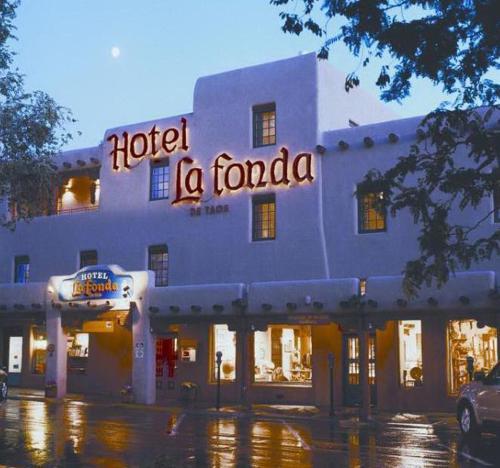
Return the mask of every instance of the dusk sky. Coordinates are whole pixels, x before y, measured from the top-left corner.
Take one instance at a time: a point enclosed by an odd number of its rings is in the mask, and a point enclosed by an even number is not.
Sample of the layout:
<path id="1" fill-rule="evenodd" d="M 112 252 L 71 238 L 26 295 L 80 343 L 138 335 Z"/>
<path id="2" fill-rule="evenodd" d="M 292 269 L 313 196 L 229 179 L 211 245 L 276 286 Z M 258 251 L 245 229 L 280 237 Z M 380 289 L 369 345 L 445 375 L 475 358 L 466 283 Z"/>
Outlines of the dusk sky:
<path id="1" fill-rule="evenodd" d="M 199 77 L 319 50 L 322 40 L 306 33 L 299 37 L 284 34 L 280 28 L 279 8 L 269 5 L 268 0 L 209 1 L 195 0 L 182 1 L 154 0 L 143 2 L 128 0 L 23 0 L 16 21 L 18 41 L 10 44 L 18 54 L 16 64 L 25 75 L 27 88 L 45 90 L 60 104 L 70 108 L 78 122 L 74 130 L 82 131 L 67 148 L 94 146 L 100 142 L 107 128 L 190 112 L 195 81 Z M 444 99 L 439 90 L 426 81 L 414 87 L 412 96 L 401 105 L 394 103 L 390 104 L 401 117 L 425 114 Z M 332 51 L 329 62 L 346 73 L 359 69 L 363 87 L 378 95 L 374 82 L 378 67 L 363 71 L 360 67 L 360 59 L 353 57 L 340 45 Z"/>

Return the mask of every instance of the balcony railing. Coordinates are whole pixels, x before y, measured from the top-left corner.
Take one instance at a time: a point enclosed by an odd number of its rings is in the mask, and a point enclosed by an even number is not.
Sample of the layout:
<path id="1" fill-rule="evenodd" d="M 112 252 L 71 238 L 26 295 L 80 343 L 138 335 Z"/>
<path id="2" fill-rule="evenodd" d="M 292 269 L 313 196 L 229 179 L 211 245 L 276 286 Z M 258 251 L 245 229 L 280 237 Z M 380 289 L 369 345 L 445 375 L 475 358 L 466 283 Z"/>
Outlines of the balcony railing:
<path id="1" fill-rule="evenodd" d="M 62 208 L 58 208 L 56 213 L 54 213 L 58 215 L 63 214 L 72 214 L 86 212 L 98 210 L 99 206 L 98 204 L 93 204 L 95 205 L 87 205 L 74 208 L 68 208 L 66 209 Z"/>

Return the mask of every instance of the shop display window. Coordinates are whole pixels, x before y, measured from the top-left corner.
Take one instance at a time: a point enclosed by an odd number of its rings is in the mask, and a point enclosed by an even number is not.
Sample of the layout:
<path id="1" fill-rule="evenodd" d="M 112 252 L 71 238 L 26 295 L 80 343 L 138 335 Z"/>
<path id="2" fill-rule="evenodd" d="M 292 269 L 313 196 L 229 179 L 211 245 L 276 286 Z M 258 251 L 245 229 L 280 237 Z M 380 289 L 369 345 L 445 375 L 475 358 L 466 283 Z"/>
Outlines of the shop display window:
<path id="1" fill-rule="evenodd" d="M 76 333 L 68 335 L 68 372 L 73 373 L 79 373 L 84 374 L 86 370 L 89 353 L 89 333 Z"/>
<path id="2" fill-rule="evenodd" d="M 475 372 L 481 371 L 486 373 L 493 368 L 497 361 L 498 355 L 497 329 L 485 326 L 479 327 L 477 321 L 473 320 L 454 320 L 448 322 L 447 332 L 448 363 L 447 361 L 449 393 L 453 394 L 457 394 L 462 385 L 468 383 Z M 469 370 L 467 365 L 468 361 L 473 365 Z"/>
<path id="3" fill-rule="evenodd" d="M 312 378 L 312 365 L 311 361 L 312 353 L 311 326 L 272 325 L 264 332 L 260 331 L 254 332 L 254 379 L 256 383 L 306 384 L 311 386 Z"/>
<path id="4" fill-rule="evenodd" d="M 32 333 L 32 373 L 37 374 L 45 374 L 46 364 L 46 354 L 47 342 L 46 335 L 44 330 L 40 330 L 35 328 Z"/>
<path id="5" fill-rule="evenodd" d="M 404 320 L 399 322 L 399 347 L 400 369 L 400 385 L 406 388 L 422 386 L 423 382 L 422 349 L 422 326 L 420 320 Z"/>
<path id="6" fill-rule="evenodd" d="M 213 365 L 214 363 L 213 378 L 215 381 L 217 377 L 216 352 L 222 351 L 221 380 L 229 381 L 235 380 L 236 374 L 235 370 L 236 368 L 236 336 L 235 332 L 229 330 L 227 324 L 217 324 L 213 326 Z"/>
<path id="7" fill-rule="evenodd" d="M 188 339 L 181 339 L 180 342 L 180 360 L 183 362 L 196 362 L 197 348 L 198 344 L 196 340 Z"/>

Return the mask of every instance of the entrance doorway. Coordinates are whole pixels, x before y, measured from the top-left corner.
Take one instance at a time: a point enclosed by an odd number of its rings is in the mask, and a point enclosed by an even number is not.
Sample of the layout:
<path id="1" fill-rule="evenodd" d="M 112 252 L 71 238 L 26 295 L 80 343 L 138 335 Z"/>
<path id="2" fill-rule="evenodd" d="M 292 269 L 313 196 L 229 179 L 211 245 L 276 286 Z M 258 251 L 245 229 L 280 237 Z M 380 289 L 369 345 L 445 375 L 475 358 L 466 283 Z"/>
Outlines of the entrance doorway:
<path id="1" fill-rule="evenodd" d="M 169 397 L 169 391 L 175 390 L 175 373 L 177 354 L 177 338 L 158 336 L 156 339 L 156 385 L 157 399 L 165 399 Z"/>
<path id="2" fill-rule="evenodd" d="M 343 339 L 343 402 L 344 406 L 359 406 L 361 403 L 361 396 L 362 394 L 360 382 L 360 361 L 359 338 L 358 334 L 344 334 Z M 372 405 L 376 405 L 376 374 L 375 353 L 376 349 L 375 334 L 369 335 L 369 380 L 371 393 L 370 396 Z"/>

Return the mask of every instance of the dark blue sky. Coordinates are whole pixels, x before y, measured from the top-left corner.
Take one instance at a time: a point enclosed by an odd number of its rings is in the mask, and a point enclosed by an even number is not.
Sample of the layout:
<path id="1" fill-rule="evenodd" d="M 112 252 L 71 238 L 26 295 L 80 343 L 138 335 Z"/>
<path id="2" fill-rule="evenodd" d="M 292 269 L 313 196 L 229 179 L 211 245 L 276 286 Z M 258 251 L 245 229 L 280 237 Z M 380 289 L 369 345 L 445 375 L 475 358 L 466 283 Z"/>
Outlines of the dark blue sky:
<path id="1" fill-rule="evenodd" d="M 82 132 L 67 148 L 98 145 L 107 128 L 191 111 L 193 90 L 196 79 L 201 76 L 296 55 L 300 52 L 318 51 L 321 41 L 308 33 L 298 37 L 286 35 L 280 29 L 279 9 L 268 4 L 268 0 L 145 0 L 23 0 L 16 22 L 19 41 L 11 45 L 18 52 L 17 65 L 26 76 L 28 89 L 42 89 L 54 97 L 58 103 L 71 108 L 78 121 L 76 128 Z M 411 98 L 402 105 L 390 104 L 402 117 L 426 113 L 444 99 L 437 90 L 429 83 L 418 83 Z M 340 46 L 331 55 L 329 62 L 347 73 L 359 67 L 360 59 L 354 58 Z M 363 87 L 378 95 L 374 82 L 377 69 L 373 68 L 361 74 Z M 120 48 L 120 57 L 113 58 L 111 52 L 113 45 Z"/>

